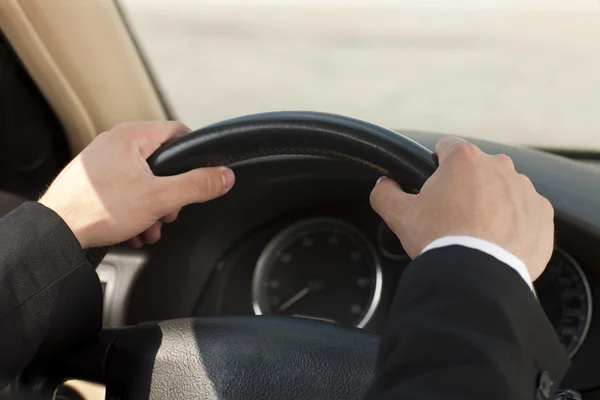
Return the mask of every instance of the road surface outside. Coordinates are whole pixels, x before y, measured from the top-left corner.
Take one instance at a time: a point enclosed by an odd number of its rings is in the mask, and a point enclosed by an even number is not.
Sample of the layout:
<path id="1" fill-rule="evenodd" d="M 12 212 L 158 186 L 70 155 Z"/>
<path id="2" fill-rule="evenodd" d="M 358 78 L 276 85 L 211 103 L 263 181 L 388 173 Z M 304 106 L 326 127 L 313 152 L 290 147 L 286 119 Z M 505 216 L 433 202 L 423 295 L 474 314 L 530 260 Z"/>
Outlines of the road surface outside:
<path id="1" fill-rule="evenodd" d="M 360 0 L 314 2 L 297 0 L 264 1 L 236 0 L 120 0 L 125 15 L 174 115 L 193 128 L 238 115 L 271 110 L 296 109 L 335 112 L 369 120 L 393 129 L 415 129 L 480 137 L 508 143 L 547 147 L 600 150 L 600 1 L 484 1 L 456 2 Z"/>

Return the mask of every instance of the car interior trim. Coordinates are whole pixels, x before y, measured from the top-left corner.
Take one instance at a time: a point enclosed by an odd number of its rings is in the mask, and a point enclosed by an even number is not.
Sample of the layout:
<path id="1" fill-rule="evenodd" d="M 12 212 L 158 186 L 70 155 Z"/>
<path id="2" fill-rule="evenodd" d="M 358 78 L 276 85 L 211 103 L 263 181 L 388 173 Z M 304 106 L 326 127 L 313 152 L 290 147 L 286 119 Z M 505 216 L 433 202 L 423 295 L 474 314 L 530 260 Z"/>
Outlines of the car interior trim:
<path id="1" fill-rule="evenodd" d="M 167 115 L 161 101 L 114 1 L 95 0 L 77 1 L 51 0 L 7 0 L 0 3 L 0 25 L 6 37 L 60 120 L 66 132 L 72 152 L 76 154 L 89 144 L 97 134 L 121 122 L 141 120 L 165 120 Z"/>

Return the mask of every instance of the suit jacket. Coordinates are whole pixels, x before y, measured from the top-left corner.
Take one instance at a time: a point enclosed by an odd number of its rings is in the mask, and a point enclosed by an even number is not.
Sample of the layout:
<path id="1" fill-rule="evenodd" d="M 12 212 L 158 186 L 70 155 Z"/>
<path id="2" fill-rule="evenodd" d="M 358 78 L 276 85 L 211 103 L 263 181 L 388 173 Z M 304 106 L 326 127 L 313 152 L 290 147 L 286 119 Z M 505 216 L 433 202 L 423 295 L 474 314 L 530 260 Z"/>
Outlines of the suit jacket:
<path id="1" fill-rule="evenodd" d="M 412 262 L 401 278 L 382 336 L 375 379 L 368 396 L 373 399 L 493 399 L 544 399 L 552 397 L 568 366 L 568 360 L 550 324 L 528 286 L 513 269 L 484 253 L 458 246 L 452 246 L 429 251 Z M 34 358 L 50 356 L 94 335 L 101 327 L 102 298 L 100 284 L 93 269 L 86 259 L 78 242 L 61 218 L 52 211 L 37 203 L 26 203 L 0 220 L 0 377 L 13 378 Z"/>
<path id="2" fill-rule="evenodd" d="M 86 258 L 77 239 L 61 218 L 51 210 L 38 203 L 27 202 L 0 219 L 0 382 L 13 380 L 33 359 L 49 356 L 78 344 L 83 340 L 93 337 L 101 327 L 102 305 L 102 290 L 98 277 Z"/>
<path id="3" fill-rule="evenodd" d="M 429 251 L 418 257 L 408 266 L 399 282 L 383 333 L 379 351 L 377 372 L 369 397 L 373 399 L 435 399 L 538 400 L 552 399 L 569 365 L 569 360 L 555 332 L 530 288 L 515 270 L 491 256 L 479 251 L 460 246 L 450 246 Z"/>

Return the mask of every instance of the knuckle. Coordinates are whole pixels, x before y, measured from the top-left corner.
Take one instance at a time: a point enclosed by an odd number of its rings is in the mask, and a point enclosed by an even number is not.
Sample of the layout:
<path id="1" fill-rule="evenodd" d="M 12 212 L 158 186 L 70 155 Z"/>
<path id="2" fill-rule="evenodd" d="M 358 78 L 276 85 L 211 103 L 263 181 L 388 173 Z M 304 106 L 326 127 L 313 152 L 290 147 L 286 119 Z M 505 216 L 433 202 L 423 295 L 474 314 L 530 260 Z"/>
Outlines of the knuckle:
<path id="1" fill-rule="evenodd" d="M 131 144 L 134 140 L 134 135 L 136 123 L 132 122 L 124 122 L 116 125 L 109 131 L 104 134 L 110 140 L 123 145 Z"/>
<path id="2" fill-rule="evenodd" d="M 104 144 L 107 142 L 111 142 L 116 134 L 112 131 L 104 131 L 98 134 L 97 134 L 92 143 L 96 146 L 99 146 L 100 144 Z"/>
<path id="3" fill-rule="evenodd" d="M 444 136 L 437 142 L 435 148 L 435 152 L 439 154 L 448 152 L 448 150 L 452 149 L 457 141 L 462 141 L 462 139 L 460 139 L 454 136 Z"/>
<path id="4" fill-rule="evenodd" d="M 455 141 L 456 143 L 457 138 L 453 136 L 444 136 L 438 141 L 436 145 L 436 149 L 439 148 L 444 148 L 444 147 L 452 145 Z"/>
<path id="5" fill-rule="evenodd" d="M 188 131 L 191 129 L 180 121 L 170 121 L 171 128 L 174 130 L 179 131 Z"/>
<path id="6" fill-rule="evenodd" d="M 122 122 L 120 123 L 119 123 L 112 128 L 111 131 L 115 132 L 119 132 L 122 131 L 126 132 L 130 131 L 130 128 L 134 126 L 135 123 L 133 122 Z"/>
<path id="7" fill-rule="evenodd" d="M 481 153 L 480 149 L 475 145 L 466 141 L 456 144 L 455 151 L 456 155 L 460 158 L 466 160 L 475 160 Z"/>
<path id="8" fill-rule="evenodd" d="M 201 196 L 212 190 L 214 185 L 213 185 L 209 175 L 204 171 L 199 171 L 196 175 L 195 183 L 195 187 L 198 196 Z"/>
<path id="9" fill-rule="evenodd" d="M 553 216 L 555 212 L 552 203 L 546 198 L 542 196 L 540 196 L 541 198 L 542 206 L 544 210 Z"/>
<path id="10" fill-rule="evenodd" d="M 494 157 L 501 166 L 505 168 L 510 170 L 514 170 L 514 163 L 512 159 L 509 156 L 505 154 L 499 154 L 494 156 Z"/>
<path id="11" fill-rule="evenodd" d="M 461 142 L 465 142 L 465 140 L 457 136 L 451 135 L 447 135 L 443 137 L 438 141 L 438 145 L 447 146 L 445 145 L 450 145 L 454 146 L 457 143 Z"/>
<path id="12" fill-rule="evenodd" d="M 222 182 L 220 174 L 211 170 L 203 169 L 199 169 L 196 175 L 195 184 L 195 188 L 199 197 L 203 197 L 208 196 L 219 194 L 222 190 Z"/>
<path id="13" fill-rule="evenodd" d="M 523 174 L 518 174 L 519 176 L 519 178 L 522 184 L 528 188 L 534 190 L 535 192 L 535 188 L 532 182 L 529 177 Z"/>
<path id="14" fill-rule="evenodd" d="M 167 122 L 166 123 L 165 128 L 171 135 L 169 136 L 174 136 L 176 137 L 184 134 L 190 132 L 190 128 L 178 121 L 169 121 Z"/>
<path id="15" fill-rule="evenodd" d="M 372 190 L 370 194 L 370 204 L 371 204 L 373 208 L 377 208 L 381 203 L 382 202 L 382 198 L 385 194 L 384 186 L 380 184 L 375 186 Z"/>
<path id="16" fill-rule="evenodd" d="M 381 194 L 381 190 L 377 187 L 376 187 L 371 191 L 369 199 L 370 200 L 370 204 L 374 207 L 377 205 L 379 198 Z"/>

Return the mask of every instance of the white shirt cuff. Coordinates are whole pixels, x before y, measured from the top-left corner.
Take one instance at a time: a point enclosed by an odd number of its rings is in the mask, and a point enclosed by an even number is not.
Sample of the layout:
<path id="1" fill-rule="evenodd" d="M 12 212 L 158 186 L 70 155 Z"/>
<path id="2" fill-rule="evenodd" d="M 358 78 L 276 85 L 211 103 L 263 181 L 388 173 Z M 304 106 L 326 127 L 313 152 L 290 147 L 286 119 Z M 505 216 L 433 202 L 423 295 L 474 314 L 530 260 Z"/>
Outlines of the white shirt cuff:
<path id="1" fill-rule="evenodd" d="M 528 285 L 535 295 L 535 292 L 530 274 L 525 265 L 524 262 L 511 253 L 499 246 L 495 244 L 485 240 L 469 236 L 444 236 L 433 241 L 422 250 L 421 254 L 433 249 L 454 245 L 458 245 L 478 250 L 492 256 L 502 262 L 514 269 Z"/>

